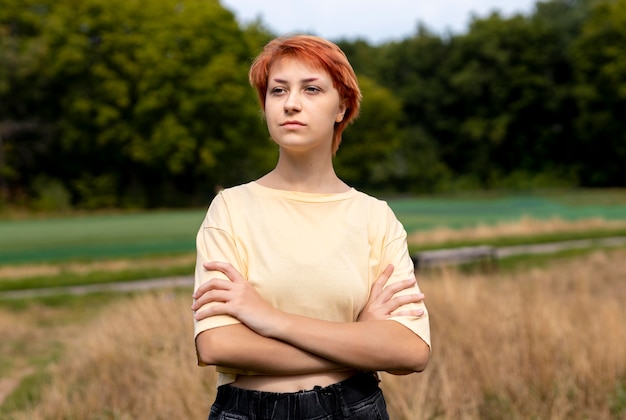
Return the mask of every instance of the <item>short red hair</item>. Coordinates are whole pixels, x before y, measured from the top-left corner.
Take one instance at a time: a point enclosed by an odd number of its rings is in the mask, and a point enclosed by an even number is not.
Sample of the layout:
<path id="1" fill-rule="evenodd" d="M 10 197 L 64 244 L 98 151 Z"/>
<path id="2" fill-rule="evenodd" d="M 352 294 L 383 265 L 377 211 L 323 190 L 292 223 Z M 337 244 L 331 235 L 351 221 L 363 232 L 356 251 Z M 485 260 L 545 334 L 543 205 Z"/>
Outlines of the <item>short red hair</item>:
<path id="1" fill-rule="evenodd" d="M 333 155 L 340 145 L 342 133 L 346 126 L 358 116 L 362 96 L 355 73 L 345 54 L 337 45 L 320 37 L 307 35 L 295 35 L 287 37 L 280 37 L 270 41 L 252 63 L 249 73 L 249 80 L 252 86 L 256 89 L 261 106 L 265 111 L 265 100 L 267 92 L 269 71 L 271 67 L 278 59 L 286 57 L 295 58 L 315 68 L 322 69 L 329 74 L 338 93 L 346 108 L 343 120 L 335 125 L 332 146 Z"/>

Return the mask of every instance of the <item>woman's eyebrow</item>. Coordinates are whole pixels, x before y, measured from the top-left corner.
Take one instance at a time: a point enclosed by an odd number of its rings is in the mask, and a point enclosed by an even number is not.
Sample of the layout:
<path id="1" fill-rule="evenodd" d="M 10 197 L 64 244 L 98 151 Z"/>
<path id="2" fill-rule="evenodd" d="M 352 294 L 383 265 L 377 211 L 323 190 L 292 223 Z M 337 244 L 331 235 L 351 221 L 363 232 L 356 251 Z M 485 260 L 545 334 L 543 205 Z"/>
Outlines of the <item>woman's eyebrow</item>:
<path id="1" fill-rule="evenodd" d="M 311 78 L 306 78 L 301 80 L 300 83 L 304 84 L 307 83 L 313 82 L 319 80 L 319 77 L 309 77 Z M 278 78 L 271 79 L 274 81 L 274 82 L 282 84 L 287 84 L 288 82 L 287 80 Z"/>

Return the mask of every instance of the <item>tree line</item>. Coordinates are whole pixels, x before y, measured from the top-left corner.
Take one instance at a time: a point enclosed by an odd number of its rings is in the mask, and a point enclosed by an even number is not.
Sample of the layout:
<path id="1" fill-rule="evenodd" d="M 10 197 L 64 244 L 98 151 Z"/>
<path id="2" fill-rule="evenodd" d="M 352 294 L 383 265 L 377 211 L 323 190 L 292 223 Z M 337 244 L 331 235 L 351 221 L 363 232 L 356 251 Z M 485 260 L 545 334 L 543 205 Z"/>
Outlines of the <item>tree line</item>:
<path id="1" fill-rule="evenodd" d="M 251 60 L 274 34 L 259 21 L 242 25 L 216 0 L 0 0 L 0 206 L 15 205 L 50 210 L 70 208 L 144 208 L 206 204 L 216 189 L 255 178 L 271 168 L 278 152 L 268 136 L 254 93 L 246 78 Z M 419 22 L 414 34 L 402 40 L 373 45 L 361 39 L 336 40 L 353 64 L 364 95 L 361 116 L 346 132 L 335 160 L 338 173 L 348 183 L 364 190 L 417 193 L 496 188 L 518 189 L 552 187 L 626 187 L 626 0 L 540 0 L 529 15 L 474 17 L 466 32 L 438 34 Z"/>

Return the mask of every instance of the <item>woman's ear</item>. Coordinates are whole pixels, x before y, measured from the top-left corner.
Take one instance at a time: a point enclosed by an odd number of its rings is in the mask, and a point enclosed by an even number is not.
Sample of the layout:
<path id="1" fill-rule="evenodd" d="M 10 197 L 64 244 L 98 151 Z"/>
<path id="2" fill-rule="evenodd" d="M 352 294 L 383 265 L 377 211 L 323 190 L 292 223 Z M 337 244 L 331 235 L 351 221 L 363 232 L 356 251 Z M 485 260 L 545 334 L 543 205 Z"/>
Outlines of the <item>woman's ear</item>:
<path id="1" fill-rule="evenodd" d="M 347 110 L 347 106 L 345 105 L 345 101 L 341 101 L 343 102 L 340 104 L 338 112 L 336 116 L 336 123 L 339 123 L 343 121 L 345 114 Z"/>

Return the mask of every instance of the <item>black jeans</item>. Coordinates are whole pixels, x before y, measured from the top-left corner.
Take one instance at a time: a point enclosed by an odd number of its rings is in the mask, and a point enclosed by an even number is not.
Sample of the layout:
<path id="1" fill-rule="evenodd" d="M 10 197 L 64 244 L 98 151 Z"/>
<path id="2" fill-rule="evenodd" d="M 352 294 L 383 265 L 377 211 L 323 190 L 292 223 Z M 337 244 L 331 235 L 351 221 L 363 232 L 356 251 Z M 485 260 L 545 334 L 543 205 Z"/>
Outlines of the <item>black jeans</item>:
<path id="1" fill-rule="evenodd" d="M 223 385 L 218 388 L 216 400 L 211 408 L 209 420 L 226 420 L 230 419 L 243 420 L 317 420 L 346 419 L 381 420 L 389 419 L 386 408 L 386 404 L 381 390 L 378 385 L 378 377 L 372 372 L 363 372 L 341 382 L 325 387 L 316 387 L 312 390 L 289 393 L 278 393 L 247 390 L 228 385 Z"/>

